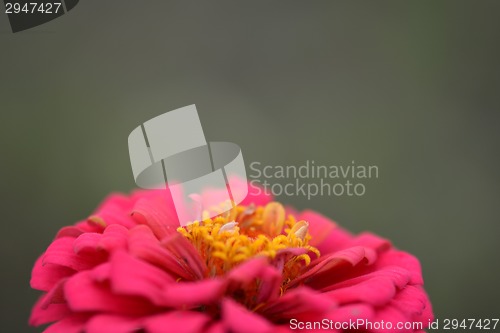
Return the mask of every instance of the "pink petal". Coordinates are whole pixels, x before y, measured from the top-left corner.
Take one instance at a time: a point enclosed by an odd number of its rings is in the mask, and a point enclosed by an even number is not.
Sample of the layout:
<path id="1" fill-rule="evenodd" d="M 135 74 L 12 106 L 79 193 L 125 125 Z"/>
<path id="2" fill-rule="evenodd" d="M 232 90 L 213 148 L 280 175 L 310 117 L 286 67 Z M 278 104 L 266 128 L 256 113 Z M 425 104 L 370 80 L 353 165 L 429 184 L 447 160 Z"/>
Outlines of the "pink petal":
<path id="1" fill-rule="evenodd" d="M 240 304 L 230 299 L 225 298 L 222 303 L 222 319 L 224 324 L 228 331 L 242 333 L 248 333 L 261 332 L 259 333 L 273 332 L 273 325 L 264 318 L 248 310 Z"/>
<path id="2" fill-rule="evenodd" d="M 85 325 L 85 333 L 135 333 L 142 327 L 140 318 L 112 315 L 103 314 L 94 315 Z"/>
<path id="3" fill-rule="evenodd" d="M 216 322 L 208 328 L 206 329 L 206 333 L 227 333 L 227 332 L 224 327 L 224 325 L 220 322 Z"/>
<path id="4" fill-rule="evenodd" d="M 163 195 L 158 195 L 154 197 L 146 199 L 139 199 L 132 211 L 132 217 L 136 222 L 136 223 L 148 225 L 156 236 L 160 240 L 169 235 L 176 233 L 176 229 L 180 225 L 173 205 L 172 200 L 166 190 L 162 190 Z"/>
<path id="5" fill-rule="evenodd" d="M 53 324 L 43 331 L 43 333 L 82 333 L 84 328 L 85 322 L 88 317 L 81 315 L 74 315 L 65 318 Z"/>
<path id="6" fill-rule="evenodd" d="M 103 249 L 109 252 L 113 251 L 117 249 L 125 249 L 127 245 L 127 241 L 129 234 L 129 230 L 123 226 L 116 224 L 118 225 L 110 225 L 105 229 L 100 241 L 98 247 Z"/>
<path id="7" fill-rule="evenodd" d="M 194 279 L 202 279 L 206 275 L 208 270 L 204 261 L 201 257 L 199 253 L 191 243 L 183 236 L 179 232 L 174 232 L 176 233 L 164 238 L 161 242 L 162 247 L 163 247 L 177 258 L 178 262 L 186 271 L 191 272 Z"/>
<path id="8" fill-rule="evenodd" d="M 198 332 L 203 333 L 207 331 L 205 329 L 212 319 L 208 316 L 200 312 L 184 311 L 174 311 L 166 314 L 158 315 L 146 320 L 144 325 L 146 332 L 151 333 L 196 333 Z"/>
<path id="9" fill-rule="evenodd" d="M 45 309 L 46 308 L 47 308 L 52 304 L 63 304 L 65 303 L 64 292 L 64 284 L 66 283 L 67 279 L 67 278 L 60 280 L 47 294 L 46 293 L 44 299 L 44 303 L 41 303 L 41 307 Z"/>
<path id="10" fill-rule="evenodd" d="M 251 259 L 237 266 L 231 270 L 228 274 L 228 280 L 232 283 L 239 285 L 246 285 L 252 282 L 255 278 L 255 277 L 260 275 L 262 271 L 268 264 L 267 259 L 262 257 L 256 257 L 258 258 Z"/>
<path id="11" fill-rule="evenodd" d="M 228 273 L 227 278 L 228 283 L 227 292 L 229 294 L 236 291 L 245 290 L 249 285 L 252 289 L 256 280 L 260 281 L 260 288 L 258 292 L 256 301 L 259 303 L 269 301 L 279 296 L 280 287 L 282 276 L 280 272 L 270 264 L 266 258 L 256 257 L 237 266 Z"/>
<path id="12" fill-rule="evenodd" d="M 294 286 L 300 283 L 304 283 L 316 289 L 321 289 L 329 286 L 345 278 L 346 271 L 348 272 L 352 271 L 352 268 L 361 264 L 370 264 L 377 258 L 374 250 L 358 246 L 350 248 L 327 255 L 313 261 L 304 273 L 296 279 L 290 283 L 290 286 Z"/>
<path id="13" fill-rule="evenodd" d="M 130 315 L 140 315 L 150 313 L 156 309 L 153 305 L 142 298 L 130 296 L 122 296 L 113 294 L 110 290 L 106 283 L 97 282 L 93 280 L 89 271 L 85 271 L 77 274 L 70 278 L 65 285 L 64 291 L 69 307 L 74 311 L 79 311 L 83 312 L 90 311 L 100 311 Z"/>
<path id="14" fill-rule="evenodd" d="M 403 323 L 410 322 L 411 319 L 402 314 L 400 310 L 395 308 L 392 306 L 386 306 L 377 310 L 373 319 L 373 322 L 379 322 L 383 321 L 386 323 L 391 323 L 392 327 L 396 327 L 399 323 Z M 374 328 L 373 332 L 375 333 L 390 332 L 394 332 L 394 329 L 388 330 L 390 329 L 381 330 L 383 329 L 375 330 Z M 409 328 L 410 329 L 401 329 L 397 331 L 403 333 L 406 332 L 413 332 L 413 329 Z"/>
<path id="15" fill-rule="evenodd" d="M 278 271 L 282 272 L 284 267 L 284 264 L 294 256 L 298 256 L 309 252 L 307 249 L 303 248 L 286 248 L 284 249 L 278 250 L 276 257 L 271 261 L 272 265 L 278 269 Z"/>
<path id="16" fill-rule="evenodd" d="M 257 302 L 260 303 L 271 301 L 279 297 L 280 292 L 280 288 L 283 278 L 281 273 L 273 267 L 267 265 L 263 270 L 258 280 L 260 281 L 260 288 L 257 295 Z"/>
<path id="17" fill-rule="evenodd" d="M 193 282 L 182 282 L 166 285 L 162 293 L 163 305 L 173 307 L 186 309 L 203 305 L 216 304 L 224 294 L 226 282 L 220 279 L 204 279 L 204 280 Z"/>
<path id="18" fill-rule="evenodd" d="M 378 252 L 386 251 L 387 250 L 391 247 L 391 243 L 389 241 L 378 236 L 368 232 L 364 232 L 366 233 L 362 233 L 353 240 L 353 246 L 361 246 L 371 248 L 377 251 Z"/>
<path id="19" fill-rule="evenodd" d="M 396 295 L 396 289 L 394 283 L 389 279 L 381 277 L 375 277 L 373 278 L 351 286 L 337 289 L 324 293 L 325 296 L 328 296 L 335 300 L 340 304 L 345 304 L 359 302 L 379 306 L 386 304 Z"/>
<path id="20" fill-rule="evenodd" d="M 421 266 L 419 260 L 412 255 L 408 253 L 392 249 L 380 255 L 375 266 L 378 268 L 388 266 L 398 266 L 403 268 L 407 270 L 411 275 L 409 284 L 416 284 L 423 285 L 423 280 Z"/>
<path id="21" fill-rule="evenodd" d="M 353 277 L 331 285 L 321 290 L 328 291 L 336 289 L 354 286 L 358 284 L 374 278 L 385 278 L 391 280 L 398 289 L 404 288 L 408 283 L 410 279 L 411 274 L 406 270 L 400 267 L 394 266 L 389 266 L 382 269 L 376 270 L 372 272 L 358 276 Z"/>
<path id="22" fill-rule="evenodd" d="M 86 270 L 91 268 L 102 262 L 106 258 L 105 254 L 97 255 L 80 254 L 75 253 L 73 245 L 74 238 L 64 237 L 55 240 L 48 248 L 42 260 L 42 265 L 51 264 L 65 266 L 77 271 Z"/>
<path id="23" fill-rule="evenodd" d="M 44 291 L 49 291 L 56 283 L 62 279 L 70 276 L 74 274 L 76 271 L 70 268 L 58 265 L 51 264 L 47 264 L 43 265 L 42 263 L 44 255 L 38 258 L 33 268 L 30 282 L 31 288 Z"/>
<path id="24" fill-rule="evenodd" d="M 121 295 L 130 295 L 143 297 L 158 305 L 162 303 L 163 298 L 161 294 L 162 289 L 167 285 L 176 281 L 172 277 L 162 270 L 152 265 L 138 259 L 134 258 L 128 254 L 122 251 L 115 252 L 111 259 L 111 287 L 114 293 Z"/>
<path id="25" fill-rule="evenodd" d="M 120 193 L 111 193 L 105 198 L 95 211 L 94 213 L 97 214 L 104 211 L 109 210 L 117 210 L 125 212 L 131 209 L 135 200 L 132 198 Z M 141 191 L 140 190 L 141 194 L 147 193 L 147 191 Z"/>
<path id="26" fill-rule="evenodd" d="M 256 187 L 253 185 L 248 184 L 248 190 L 248 193 L 244 200 L 240 204 L 243 205 L 247 206 L 253 203 L 254 205 L 259 206 L 264 206 L 272 201 L 273 199 L 272 195 L 268 194 L 266 194 L 266 192 L 262 190 L 262 187 L 260 192 L 255 189 L 252 189 L 251 185 L 252 186 Z M 238 181 L 242 182 L 240 186 L 244 186 L 247 185 L 247 184 L 243 184 L 242 180 L 231 179 L 231 183 L 232 185 L 237 184 Z"/>
<path id="27" fill-rule="evenodd" d="M 55 238 L 68 237 L 75 238 L 82 234 L 85 231 L 75 226 L 67 226 L 62 228 L 58 231 L 58 232 Z"/>
<path id="28" fill-rule="evenodd" d="M 74 242 L 74 249 L 77 254 L 83 251 L 98 252 L 104 250 L 110 252 L 116 249 L 123 249 L 127 246 L 128 229 L 118 224 L 114 224 L 106 227 L 102 233 L 85 233 L 79 236 Z"/>
<path id="29" fill-rule="evenodd" d="M 178 258 L 161 246 L 158 240 L 149 227 L 143 225 L 139 225 L 130 230 L 130 233 L 128 241 L 129 252 L 133 255 L 162 269 L 169 272 L 175 276 L 180 277 L 185 280 L 192 280 L 197 278 L 191 268 L 181 265 Z"/>
<path id="30" fill-rule="evenodd" d="M 47 300 L 50 295 L 44 293 L 39 299 L 34 306 L 30 315 L 29 324 L 33 326 L 37 326 L 59 320 L 69 315 L 71 312 L 66 304 L 51 304 L 47 307 Z"/>
<path id="31" fill-rule="evenodd" d="M 91 279 L 97 282 L 100 282 L 109 281 L 111 277 L 111 265 L 108 261 L 104 263 L 99 265 L 94 268 L 90 271 L 90 275 Z"/>
<path id="32" fill-rule="evenodd" d="M 420 321 L 426 323 L 430 321 L 434 320 L 432 312 L 431 304 L 427 295 L 421 286 L 408 285 L 402 290 L 397 293 L 396 297 L 392 300 L 391 305 L 396 308 L 397 308 L 413 321 Z"/>
<path id="33" fill-rule="evenodd" d="M 134 201 L 127 197 L 121 194 L 113 194 L 108 196 L 104 201 L 98 208 L 93 215 L 95 216 L 106 225 L 116 224 L 121 225 L 127 228 L 132 228 L 136 224 L 134 220 L 130 217 L 130 212 L 133 206 Z"/>
<path id="34" fill-rule="evenodd" d="M 316 212 L 310 210 L 306 210 L 299 215 L 299 220 L 306 220 L 309 224 L 309 232 L 312 238 L 311 237 L 310 245 L 316 246 L 324 242 L 336 227 L 336 225 L 333 221 L 322 215 Z"/>
<path id="35" fill-rule="evenodd" d="M 95 223 L 95 219 L 89 218 L 88 219 L 78 222 L 75 225 L 77 228 L 82 230 L 85 232 L 89 232 L 102 233 L 104 229 L 105 225 L 99 223 Z"/>
<path id="36" fill-rule="evenodd" d="M 306 220 L 309 224 L 309 232 L 312 238 L 311 238 L 310 244 L 318 248 L 322 255 L 324 255 L 342 250 L 353 246 L 353 242 L 354 236 L 349 232 L 345 230 L 326 217 L 318 213 L 307 210 L 297 217 L 301 220 Z"/>
<path id="37" fill-rule="evenodd" d="M 296 319 L 302 321 L 317 320 L 321 320 L 324 313 L 328 312 L 337 307 L 336 302 L 313 290 L 306 287 L 297 287 L 299 288 L 287 291 L 283 296 L 265 306 L 262 310 L 266 317 L 270 317 L 276 320 L 283 319 Z"/>
<path id="38" fill-rule="evenodd" d="M 355 321 L 361 319 L 372 322 L 375 315 L 375 312 L 372 306 L 366 304 L 356 303 L 354 304 L 344 305 L 337 308 L 329 312 L 325 317 L 335 322 L 348 323 L 351 321 Z"/>

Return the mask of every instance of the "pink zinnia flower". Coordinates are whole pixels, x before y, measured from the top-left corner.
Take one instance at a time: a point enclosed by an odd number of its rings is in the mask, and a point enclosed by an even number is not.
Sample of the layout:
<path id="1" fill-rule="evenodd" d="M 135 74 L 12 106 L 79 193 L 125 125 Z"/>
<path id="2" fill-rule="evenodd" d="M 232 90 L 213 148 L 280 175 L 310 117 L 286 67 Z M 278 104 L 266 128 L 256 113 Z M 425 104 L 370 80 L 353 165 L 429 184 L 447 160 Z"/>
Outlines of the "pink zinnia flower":
<path id="1" fill-rule="evenodd" d="M 395 330 L 397 323 L 421 323 L 424 328 L 433 317 L 430 302 L 424 290 L 420 264 L 415 257 L 392 247 L 388 241 L 369 233 L 353 236 L 322 215 L 311 211 L 296 213 L 264 196 L 247 198 L 241 205 L 212 219 L 208 218 L 181 228 L 166 191 L 138 191 L 129 196 L 111 195 L 92 216 L 76 225 L 62 228 L 33 268 L 31 286 L 45 292 L 34 306 L 30 320 L 31 325 L 51 324 L 44 332 L 53 333 L 213 332 L 292 332 L 291 320 L 307 330 L 306 324 L 326 320 L 331 323 L 345 323 L 362 319 L 368 322 L 393 324 L 392 332 L 417 332 L 419 327 Z M 358 327 L 361 332 L 380 332 L 384 329 L 365 326 Z"/>

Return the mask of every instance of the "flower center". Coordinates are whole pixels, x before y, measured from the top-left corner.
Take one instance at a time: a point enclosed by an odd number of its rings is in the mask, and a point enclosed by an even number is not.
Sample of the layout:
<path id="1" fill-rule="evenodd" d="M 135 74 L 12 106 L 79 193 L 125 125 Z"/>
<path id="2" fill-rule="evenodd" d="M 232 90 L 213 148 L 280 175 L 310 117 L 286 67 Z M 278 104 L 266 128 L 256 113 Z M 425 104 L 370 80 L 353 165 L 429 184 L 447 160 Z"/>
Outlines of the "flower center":
<path id="1" fill-rule="evenodd" d="M 292 215 L 286 216 L 285 209 L 280 203 L 272 202 L 264 206 L 237 206 L 230 210 L 213 218 L 207 218 L 176 229 L 194 245 L 207 265 L 210 276 L 219 276 L 224 274 L 240 263 L 255 257 L 265 257 L 282 270 L 283 278 L 283 284 L 282 289 L 286 287 L 285 284 L 294 278 L 301 272 L 302 268 L 310 263 L 311 259 L 309 254 L 313 253 L 319 257 L 319 250 L 307 244 L 311 237 L 308 232 L 308 223 L 304 221 L 296 221 Z M 287 251 L 287 249 L 297 249 L 294 251 Z"/>

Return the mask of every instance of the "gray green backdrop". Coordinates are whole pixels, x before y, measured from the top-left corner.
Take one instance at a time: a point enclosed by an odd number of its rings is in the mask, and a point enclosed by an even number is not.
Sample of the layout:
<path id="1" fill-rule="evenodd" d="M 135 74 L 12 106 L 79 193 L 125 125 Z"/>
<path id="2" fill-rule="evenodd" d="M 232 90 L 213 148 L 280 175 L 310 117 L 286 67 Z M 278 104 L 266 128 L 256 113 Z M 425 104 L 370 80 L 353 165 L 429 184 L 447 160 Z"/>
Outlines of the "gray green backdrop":
<path id="1" fill-rule="evenodd" d="M 13 35 L 4 14 L 0 12 L 0 65 L 1 309 L 1 332 L 40 332 L 27 326 L 29 311 L 39 293 L 29 289 L 30 270 L 36 258 L 50 242 L 58 229 L 86 217 L 110 191 L 129 191 L 135 187 L 128 157 L 127 136 L 133 128 L 154 116 L 185 105 L 196 103 L 207 139 L 239 143 L 248 166 L 253 160 L 272 165 L 298 165 L 308 159 L 320 164 L 376 164 L 379 168 L 379 178 L 368 182 L 364 197 L 284 197 L 279 199 L 298 208 L 313 208 L 353 231 L 370 230 L 392 240 L 396 246 L 420 257 L 426 284 L 438 318 L 499 318 L 500 194 L 499 188 L 500 52 L 500 1 L 356 1 L 352 2 L 322 1 L 205 1 L 82 1 L 69 13 L 45 25 Z"/>

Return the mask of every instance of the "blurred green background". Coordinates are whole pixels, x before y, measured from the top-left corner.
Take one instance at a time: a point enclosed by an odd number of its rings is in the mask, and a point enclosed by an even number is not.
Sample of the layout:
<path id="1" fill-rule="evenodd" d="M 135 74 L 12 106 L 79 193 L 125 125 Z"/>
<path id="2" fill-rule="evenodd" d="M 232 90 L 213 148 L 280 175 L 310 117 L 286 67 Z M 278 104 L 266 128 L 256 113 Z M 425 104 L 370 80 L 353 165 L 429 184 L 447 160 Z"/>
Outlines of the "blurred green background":
<path id="1" fill-rule="evenodd" d="M 12 35 L 5 15 L 0 12 L 1 220 L 1 332 L 40 332 L 27 326 L 28 313 L 39 293 L 29 289 L 30 268 L 61 227 L 86 217 L 110 191 L 128 191 L 134 188 L 127 147 L 127 135 L 137 125 L 161 113 L 193 103 L 197 105 L 207 139 L 237 142 L 242 148 L 247 166 L 253 161 L 274 165 L 299 165 L 308 159 L 324 165 L 366 164 L 379 166 L 379 179 L 368 181 L 364 197 L 317 197 L 309 201 L 303 197 L 279 198 L 300 209 L 313 208 L 355 232 L 370 230 L 392 240 L 395 245 L 421 258 L 426 284 L 438 318 L 497 318 L 500 314 L 499 290 L 500 218 L 499 164 L 500 114 L 500 1 L 414 1 L 408 2 L 258 1 L 244 2 L 222 1 L 199 2 L 183 1 L 83 1 L 68 14 L 43 26 Z"/>

